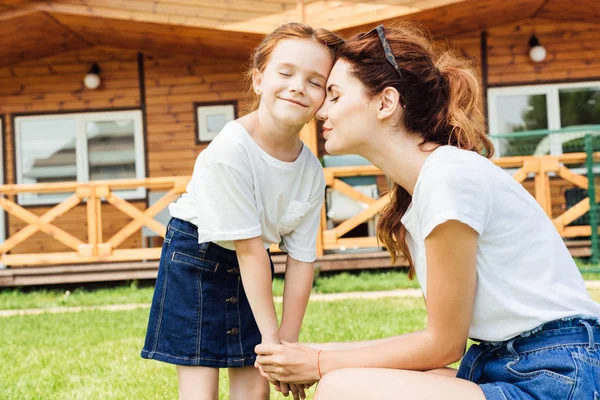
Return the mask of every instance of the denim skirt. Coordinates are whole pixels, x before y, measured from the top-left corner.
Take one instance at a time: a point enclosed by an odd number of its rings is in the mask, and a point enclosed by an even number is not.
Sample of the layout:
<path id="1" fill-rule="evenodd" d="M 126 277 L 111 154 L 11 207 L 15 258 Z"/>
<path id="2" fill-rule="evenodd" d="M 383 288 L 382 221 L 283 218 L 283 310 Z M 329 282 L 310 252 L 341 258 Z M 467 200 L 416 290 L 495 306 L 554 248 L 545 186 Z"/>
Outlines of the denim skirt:
<path id="1" fill-rule="evenodd" d="M 219 368 L 252 366 L 257 358 L 253 348 L 261 342 L 261 336 L 242 285 L 239 266 L 235 251 L 225 249 L 213 243 L 198 243 L 197 227 L 193 224 L 173 217 L 168 225 L 161 256 L 145 341 L 141 356 L 177 365 L 214 367 Z M 275 268 L 271 260 L 271 277 Z"/>
<path id="2" fill-rule="evenodd" d="M 483 391 L 486 399 L 493 400 L 600 400 L 600 324 L 597 318 L 588 316 L 575 316 L 549 322 L 504 342 L 484 342 L 471 346 L 465 355 L 459 369 L 457 377 L 471 381 L 479 385 Z"/>

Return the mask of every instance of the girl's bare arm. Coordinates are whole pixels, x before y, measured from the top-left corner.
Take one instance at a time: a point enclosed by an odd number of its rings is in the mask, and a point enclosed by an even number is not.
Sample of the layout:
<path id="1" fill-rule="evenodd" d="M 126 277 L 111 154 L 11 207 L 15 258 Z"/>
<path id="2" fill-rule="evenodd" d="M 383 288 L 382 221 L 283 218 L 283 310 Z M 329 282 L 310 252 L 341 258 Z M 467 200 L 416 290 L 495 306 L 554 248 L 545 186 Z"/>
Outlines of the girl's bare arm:
<path id="1" fill-rule="evenodd" d="M 279 343 L 278 326 L 276 314 L 273 301 L 271 273 L 269 256 L 260 237 L 257 237 L 245 240 L 238 240 L 234 242 L 240 269 L 241 279 L 250 305 L 263 339 L 263 343 Z"/>

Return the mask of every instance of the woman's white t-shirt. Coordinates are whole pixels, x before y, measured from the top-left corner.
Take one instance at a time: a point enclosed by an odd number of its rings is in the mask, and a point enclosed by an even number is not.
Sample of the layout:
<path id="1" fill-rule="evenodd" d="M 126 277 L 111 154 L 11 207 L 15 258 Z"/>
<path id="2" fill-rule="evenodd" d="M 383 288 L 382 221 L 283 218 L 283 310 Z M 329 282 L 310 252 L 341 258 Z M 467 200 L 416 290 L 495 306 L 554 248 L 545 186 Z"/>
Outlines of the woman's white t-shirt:
<path id="1" fill-rule="evenodd" d="M 233 241 L 261 237 L 266 248 L 276 243 L 294 259 L 305 262 L 313 262 L 316 257 L 316 239 L 320 223 L 320 214 L 324 196 L 325 183 L 322 167 L 319 161 L 305 145 L 297 159 L 292 162 L 284 162 L 269 155 L 255 142 L 243 126 L 234 121 L 227 124 L 206 149 L 201 152 L 196 161 L 193 173 L 185 194 L 169 207 L 171 216 L 191 222 L 198 227 L 198 242 L 213 242 L 227 249 L 235 250 Z"/>
<path id="2" fill-rule="evenodd" d="M 477 280 L 473 314 L 469 335 L 473 339 L 489 341 L 504 341 L 548 321 L 579 314 L 600 316 L 600 305 L 594 302 L 589 295 L 581 275 L 568 250 L 553 224 L 533 197 L 507 173 L 489 160 L 471 151 L 462 150 L 452 146 L 442 146 L 433 151 L 424 163 L 415 187 L 411 205 L 401 220 L 407 229 L 407 241 L 423 293 L 427 297 L 427 273 L 424 241 L 435 227 L 449 220 L 457 220 L 469 226 L 479 234 L 477 253 Z"/>

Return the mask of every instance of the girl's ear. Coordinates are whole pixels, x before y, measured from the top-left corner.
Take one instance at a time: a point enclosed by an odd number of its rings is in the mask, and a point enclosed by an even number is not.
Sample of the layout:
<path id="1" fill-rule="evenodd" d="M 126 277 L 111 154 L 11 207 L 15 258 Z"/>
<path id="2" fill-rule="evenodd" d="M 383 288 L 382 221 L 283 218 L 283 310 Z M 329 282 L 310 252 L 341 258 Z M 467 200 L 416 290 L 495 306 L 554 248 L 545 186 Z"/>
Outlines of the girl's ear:
<path id="1" fill-rule="evenodd" d="M 262 87 L 261 89 L 263 74 L 258 69 L 254 69 L 252 76 L 253 86 L 254 91 L 257 95 L 261 95 L 262 91 Z"/>
<path id="2" fill-rule="evenodd" d="M 391 87 L 387 87 L 379 94 L 378 103 L 377 117 L 382 120 L 394 115 L 400 106 L 400 94 L 395 88 Z"/>

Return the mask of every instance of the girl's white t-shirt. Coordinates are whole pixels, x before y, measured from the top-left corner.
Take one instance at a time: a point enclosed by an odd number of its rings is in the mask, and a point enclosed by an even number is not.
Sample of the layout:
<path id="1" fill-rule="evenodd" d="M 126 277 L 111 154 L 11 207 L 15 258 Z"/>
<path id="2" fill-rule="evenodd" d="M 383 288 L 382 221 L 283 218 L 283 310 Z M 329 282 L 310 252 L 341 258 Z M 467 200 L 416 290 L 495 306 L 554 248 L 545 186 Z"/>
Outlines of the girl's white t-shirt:
<path id="1" fill-rule="evenodd" d="M 414 191 L 412 202 L 402 220 L 407 229 L 407 241 L 423 293 L 427 297 L 427 267 L 424 241 L 435 227 L 449 220 L 457 220 L 469 226 L 479 234 L 477 253 L 477 280 L 472 321 L 468 335 L 473 339 L 489 341 L 503 341 L 552 320 L 580 314 L 600 317 L 600 305 L 593 301 L 587 291 L 581 274 L 555 227 L 535 199 L 507 173 L 489 160 L 471 151 L 462 150 L 452 146 L 442 146 L 433 151 L 422 167 Z"/>
<path id="2" fill-rule="evenodd" d="M 191 222 L 198 227 L 198 239 L 200 243 L 213 242 L 227 249 L 235 250 L 233 241 L 261 237 L 266 249 L 272 244 L 277 244 L 293 258 L 307 263 L 316 260 L 316 239 L 320 223 L 320 213 L 323 202 L 325 185 L 323 170 L 319 161 L 305 145 L 294 162 L 284 162 L 269 155 L 255 142 L 243 126 L 234 121 L 227 124 L 206 149 L 201 152 L 196 161 L 192 177 L 186 191 L 179 200 L 169 206 L 170 216 Z"/>

